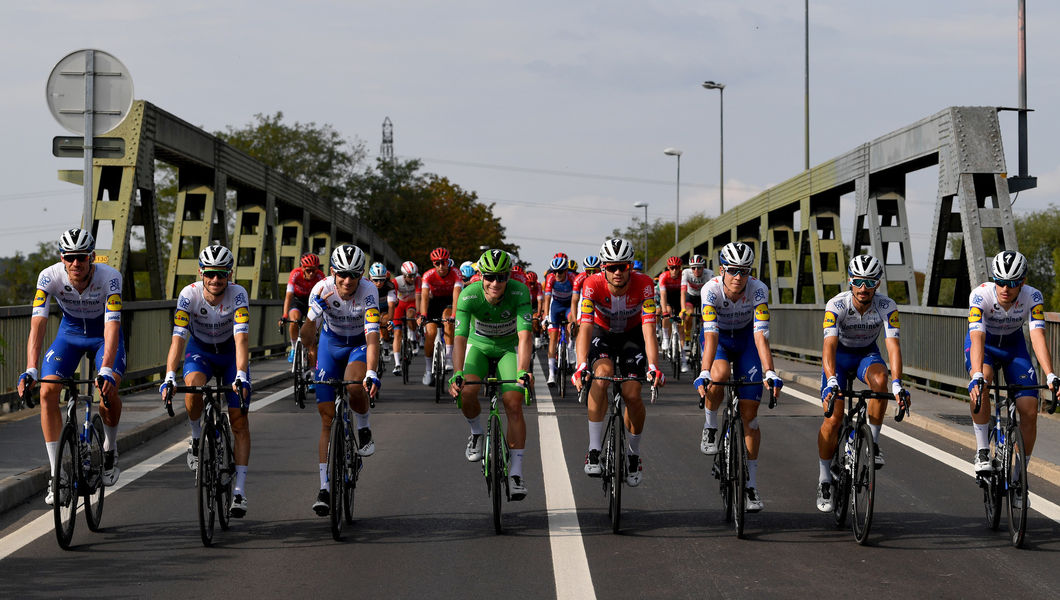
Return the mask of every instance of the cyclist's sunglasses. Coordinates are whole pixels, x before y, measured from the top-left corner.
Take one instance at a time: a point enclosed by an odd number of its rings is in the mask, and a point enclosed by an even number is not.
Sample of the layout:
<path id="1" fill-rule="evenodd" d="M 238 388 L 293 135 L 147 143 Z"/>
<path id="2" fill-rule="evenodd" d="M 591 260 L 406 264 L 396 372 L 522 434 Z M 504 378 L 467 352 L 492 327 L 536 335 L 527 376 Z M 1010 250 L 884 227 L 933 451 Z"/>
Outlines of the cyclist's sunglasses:
<path id="1" fill-rule="evenodd" d="M 734 277 L 740 276 L 745 277 L 749 276 L 751 272 L 751 268 L 731 267 L 724 267 L 724 272 Z"/>
<path id="2" fill-rule="evenodd" d="M 384 278 L 374 278 L 371 280 L 375 283 L 380 284 L 385 282 L 387 280 Z"/>
<path id="3" fill-rule="evenodd" d="M 343 270 L 341 271 L 336 271 L 335 273 L 336 277 L 345 278 L 343 279 L 354 278 L 360 278 L 361 274 L 362 273 L 350 270 Z"/>
<path id="4" fill-rule="evenodd" d="M 439 266 L 448 265 L 448 260 L 444 260 L 442 261 L 434 261 L 431 263 L 435 266 Z"/>
<path id="5" fill-rule="evenodd" d="M 879 284 L 879 279 L 865 278 L 851 278 L 850 283 L 852 287 L 861 288 L 872 288 Z"/>
<path id="6" fill-rule="evenodd" d="M 498 282 L 502 283 L 508 281 L 509 277 L 509 274 L 503 273 L 496 274 L 482 274 L 482 280 L 489 282 Z"/>
<path id="7" fill-rule="evenodd" d="M 598 273 L 600 269 L 596 267 L 591 267 L 593 268 L 587 268 L 585 269 L 585 273 L 589 274 L 593 274 Z"/>
<path id="8" fill-rule="evenodd" d="M 996 278 L 993 280 L 998 286 L 1010 288 L 1014 289 L 1020 287 L 1024 283 L 1024 279 L 998 279 Z"/>
<path id="9" fill-rule="evenodd" d="M 82 262 L 88 262 L 91 255 L 84 253 L 72 253 L 70 254 L 65 254 L 61 255 L 62 260 L 69 263 Z"/>
<path id="10" fill-rule="evenodd" d="M 667 267 L 668 270 L 678 270 L 682 267 L 678 265 L 672 265 Z"/>
<path id="11" fill-rule="evenodd" d="M 626 262 L 620 263 L 614 263 L 603 265 L 603 269 L 609 272 L 614 273 L 619 273 L 627 271 L 631 268 L 631 264 Z"/>
<path id="12" fill-rule="evenodd" d="M 217 278 L 226 279 L 230 276 L 230 272 L 226 270 L 204 270 L 203 273 L 203 279 L 213 279 Z"/>

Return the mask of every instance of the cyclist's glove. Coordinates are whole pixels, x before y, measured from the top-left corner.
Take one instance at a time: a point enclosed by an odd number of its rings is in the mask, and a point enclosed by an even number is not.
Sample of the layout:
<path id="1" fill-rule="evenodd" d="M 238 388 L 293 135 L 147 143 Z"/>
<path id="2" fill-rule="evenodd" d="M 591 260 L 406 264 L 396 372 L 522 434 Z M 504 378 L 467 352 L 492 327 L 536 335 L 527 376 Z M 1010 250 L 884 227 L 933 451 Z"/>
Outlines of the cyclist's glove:
<path id="1" fill-rule="evenodd" d="M 985 385 L 985 380 L 984 376 L 982 372 L 977 372 L 972 375 L 971 380 L 968 385 L 968 391 L 970 392 L 977 387 Z"/>
<path id="2" fill-rule="evenodd" d="M 1049 373 L 1046 377 L 1047 384 L 1054 393 L 1057 389 L 1057 386 L 1060 385 L 1060 376 L 1058 376 L 1053 373 Z"/>
<path id="3" fill-rule="evenodd" d="M 372 370 L 367 370 L 363 385 L 370 390 L 374 385 L 377 391 L 381 388 L 381 381 L 378 376 L 377 372 Z"/>
<path id="4" fill-rule="evenodd" d="M 250 403 L 251 388 L 252 388 L 248 372 L 243 371 L 237 371 L 237 374 L 234 383 L 237 389 L 244 390 L 244 396 L 247 407 Z"/>
<path id="5" fill-rule="evenodd" d="M 19 376 L 18 383 L 21 384 L 25 381 L 25 388 L 28 389 L 35 381 L 39 380 L 39 374 L 38 369 L 34 368 L 29 368 L 23 373 Z"/>
<path id="6" fill-rule="evenodd" d="M 117 385 L 113 369 L 108 367 L 101 367 L 98 372 L 98 377 L 102 378 L 113 386 Z"/>
<path id="7" fill-rule="evenodd" d="M 458 390 L 462 389 L 464 382 L 463 371 L 456 371 L 450 378 L 448 382 L 451 385 L 455 385 Z"/>
<path id="8" fill-rule="evenodd" d="M 319 313 L 324 313 L 327 308 L 327 301 L 322 298 L 318 295 L 311 296 L 310 302 L 314 308 L 316 308 Z"/>
<path id="9" fill-rule="evenodd" d="M 582 362 L 571 376 L 571 380 L 573 384 L 577 384 L 579 381 L 583 381 L 587 378 L 588 374 L 588 368 L 587 363 Z"/>
<path id="10" fill-rule="evenodd" d="M 652 385 L 659 388 L 665 384 L 665 375 L 655 364 L 649 364 L 648 369 L 647 376 Z"/>
<path id="11" fill-rule="evenodd" d="M 784 384 L 783 380 L 772 370 L 768 370 L 765 375 L 766 381 L 771 383 L 771 387 L 772 387 L 775 393 L 778 393 Z"/>
<path id="12" fill-rule="evenodd" d="M 697 378 L 694 380 L 693 385 L 694 389 L 698 389 L 701 385 L 705 388 L 711 384 L 710 373 L 708 370 L 702 370 Z"/>
<path id="13" fill-rule="evenodd" d="M 159 393 L 164 396 L 166 395 L 167 391 L 172 388 L 176 385 L 175 375 L 176 375 L 174 371 L 168 371 L 163 382 L 159 388 Z"/>
<path id="14" fill-rule="evenodd" d="M 822 393 L 823 399 L 827 399 L 834 394 L 838 393 L 839 387 L 837 377 L 833 376 L 827 380 L 826 386 L 822 389 Z"/>
<path id="15" fill-rule="evenodd" d="M 521 384 L 524 388 L 528 388 L 531 386 L 532 380 L 530 373 L 524 370 L 518 370 L 517 378 L 522 382 Z"/>
<path id="16" fill-rule="evenodd" d="M 901 380 L 896 378 L 897 379 L 892 380 L 892 394 L 898 396 L 902 395 L 905 391 L 902 385 Z"/>

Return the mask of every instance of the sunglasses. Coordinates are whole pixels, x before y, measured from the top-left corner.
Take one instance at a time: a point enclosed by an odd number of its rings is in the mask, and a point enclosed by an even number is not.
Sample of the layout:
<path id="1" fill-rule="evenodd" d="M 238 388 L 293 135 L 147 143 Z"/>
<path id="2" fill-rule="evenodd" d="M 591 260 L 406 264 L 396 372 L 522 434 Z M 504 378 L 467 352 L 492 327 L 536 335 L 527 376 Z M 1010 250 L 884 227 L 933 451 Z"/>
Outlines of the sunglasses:
<path id="1" fill-rule="evenodd" d="M 385 282 L 387 280 L 384 278 L 373 278 L 372 281 L 377 284 L 380 284 Z"/>
<path id="2" fill-rule="evenodd" d="M 90 255 L 88 254 L 65 254 L 61 256 L 61 257 L 64 262 L 72 263 L 81 262 L 88 262 Z"/>
<path id="3" fill-rule="evenodd" d="M 226 279 L 229 277 L 230 272 L 223 270 L 208 270 L 203 272 L 203 279 L 213 279 L 217 278 Z"/>
<path id="4" fill-rule="evenodd" d="M 682 267 L 678 266 L 670 266 L 669 265 L 668 270 L 678 270 Z"/>
<path id="5" fill-rule="evenodd" d="M 874 287 L 879 283 L 879 279 L 863 278 L 853 278 L 849 280 L 852 287 L 863 288 L 870 288 Z"/>
<path id="6" fill-rule="evenodd" d="M 440 266 L 447 265 L 449 264 L 447 260 L 445 261 L 433 261 L 432 265 L 436 266 Z"/>
<path id="7" fill-rule="evenodd" d="M 483 274 L 482 277 L 483 280 L 489 282 L 498 282 L 502 283 L 508 281 L 509 277 L 509 274 L 505 274 Z"/>
<path id="8" fill-rule="evenodd" d="M 599 268 L 586 268 L 584 273 L 590 274 L 594 274 L 598 272 L 599 272 Z"/>
<path id="9" fill-rule="evenodd" d="M 341 271 L 336 271 L 335 273 L 336 277 L 345 278 L 343 279 L 354 278 L 360 278 L 361 274 L 362 273 L 354 271 L 348 270 Z"/>
<path id="10" fill-rule="evenodd" d="M 998 286 L 1010 288 L 1014 289 L 1020 287 L 1024 283 L 1024 279 L 1005 280 L 1007 279 L 995 279 L 993 280 Z"/>
<path id="11" fill-rule="evenodd" d="M 631 263 L 611 263 L 613 264 L 604 265 L 603 268 L 605 270 L 612 273 L 619 273 L 627 271 L 631 268 Z"/>
<path id="12" fill-rule="evenodd" d="M 724 272 L 734 277 L 746 277 L 750 275 L 751 270 L 750 268 L 724 267 Z"/>

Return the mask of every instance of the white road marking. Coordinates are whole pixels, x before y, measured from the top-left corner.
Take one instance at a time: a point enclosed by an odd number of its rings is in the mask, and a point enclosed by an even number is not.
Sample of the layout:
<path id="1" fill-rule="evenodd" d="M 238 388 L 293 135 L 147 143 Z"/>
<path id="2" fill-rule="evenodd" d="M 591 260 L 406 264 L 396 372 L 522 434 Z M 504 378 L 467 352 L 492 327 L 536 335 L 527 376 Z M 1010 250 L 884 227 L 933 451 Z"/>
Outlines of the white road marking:
<path id="1" fill-rule="evenodd" d="M 884 427 L 880 433 L 884 436 L 936 460 L 970 477 L 975 477 L 970 462 L 943 451 L 891 427 Z M 1031 509 L 1060 524 L 1060 506 L 1033 492 L 1029 492 Z M 793 388 L 789 386 L 785 386 L 784 392 L 818 407 L 822 406 L 820 398 Z"/>
<path id="2" fill-rule="evenodd" d="M 48 509 L 41 515 L 17 530 L 0 539 L 0 561 L 44 535 L 54 531 L 53 509 Z M 187 437 L 135 466 L 122 471 L 118 482 L 106 489 L 105 496 L 110 496 L 120 489 L 186 453 Z M 293 393 L 291 389 L 286 389 L 272 394 L 261 400 L 252 402 L 250 411 L 257 411 Z M 80 520 L 83 513 L 83 499 L 79 505 L 78 514 L 74 517 Z M 79 526 L 75 524 L 75 531 L 80 527 L 87 527 L 83 522 Z"/>
<path id="3" fill-rule="evenodd" d="M 543 473 L 543 486 L 545 491 L 549 528 L 549 536 L 557 599 L 587 599 L 596 597 L 577 515 L 577 509 L 567 468 L 555 409 L 548 386 L 541 383 L 546 379 L 538 362 L 535 377 L 535 393 L 538 417 L 539 443 Z"/>

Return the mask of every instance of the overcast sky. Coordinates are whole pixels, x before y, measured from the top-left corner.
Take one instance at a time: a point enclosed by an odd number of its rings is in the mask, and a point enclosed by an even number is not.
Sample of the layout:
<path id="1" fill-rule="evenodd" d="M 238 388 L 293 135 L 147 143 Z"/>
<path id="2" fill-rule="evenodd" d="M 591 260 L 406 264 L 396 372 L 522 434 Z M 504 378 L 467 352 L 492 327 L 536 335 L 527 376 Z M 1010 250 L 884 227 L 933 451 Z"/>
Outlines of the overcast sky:
<path id="1" fill-rule="evenodd" d="M 5 94 L 0 95 L 0 121 L 3 125 L 0 256 L 28 250 L 80 221 L 81 188 L 57 181 L 57 169 L 81 169 L 81 160 L 52 158 L 51 138 L 67 133 L 50 117 L 44 87 L 53 65 L 71 51 L 91 46 L 121 59 L 134 77 L 135 95 L 210 131 L 248 123 L 254 114 L 283 111 L 288 121 L 330 123 L 346 137 L 364 139 L 373 158 L 379 150 L 383 117 L 393 120 L 396 155 L 423 158 L 426 171 L 438 173 L 494 204 L 521 256 L 539 270 L 557 249 L 579 258 L 596 250 L 609 232 L 643 213 L 632 204 L 647 201 L 649 219 L 675 217 L 675 161 L 663 148 L 681 148 L 681 214 L 718 214 L 719 94 L 699 87 L 704 79 L 725 83 L 725 199 L 727 208 L 803 170 L 803 2 L 796 0 L 538 2 L 318 1 L 313 2 L 97 0 L 93 2 L 36 0 L 0 6 L 0 48 L 4 49 Z M 1017 105 L 1017 1 L 988 0 L 911 1 L 810 0 L 811 164 L 817 164 L 952 105 Z M 1013 208 L 1019 212 L 1044 209 L 1060 195 L 1060 40 L 1060 2 L 1030 2 L 1027 20 L 1031 173 L 1039 177 L 1039 189 L 1023 192 Z M 937 170 L 932 167 L 911 177 L 909 207 L 916 266 L 923 271 L 934 208 Z M 1009 172 L 1016 173 L 1016 117 L 1003 112 L 1002 123 Z M 850 242 L 853 213 L 843 215 L 844 240 Z"/>

